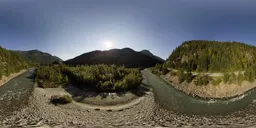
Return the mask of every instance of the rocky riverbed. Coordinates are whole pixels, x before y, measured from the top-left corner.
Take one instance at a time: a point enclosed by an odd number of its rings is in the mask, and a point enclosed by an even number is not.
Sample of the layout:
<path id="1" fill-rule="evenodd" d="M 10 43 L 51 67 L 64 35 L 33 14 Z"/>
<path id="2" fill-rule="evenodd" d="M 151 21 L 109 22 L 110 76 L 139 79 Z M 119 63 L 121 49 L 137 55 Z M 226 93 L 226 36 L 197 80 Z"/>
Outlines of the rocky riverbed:
<path id="1" fill-rule="evenodd" d="M 171 111 L 166 110 L 157 104 L 154 100 L 154 96 L 152 92 L 145 95 L 145 97 L 139 103 L 134 105 L 127 108 L 116 110 L 104 110 L 98 109 L 88 108 L 72 103 L 71 104 L 55 106 L 49 103 L 49 100 L 44 89 L 39 88 L 35 88 L 33 94 L 30 98 L 28 106 L 20 111 L 16 111 L 12 116 L 8 117 L 1 122 L 1 126 L 8 126 L 12 125 L 21 126 L 46 126 L 58 126 L 62 127 L 77 126 L 87 126 L 85 127 L 100 126 L 102 127 L 107 126 L 114 126 L 118 127 L 125 126 L 135 126 L 142 127 L 140 126 L 161 127 L 196 127 L 201 126 L 206 127 L 235 127 L 256 126 L 256 122 L 255 103 L 249 106 L 243 110 L 224 116 L 199 116 L 195 115 L 189 116 Z"/>
<path id="2" fill-rule="evenodd" d="M 28 104 L 20 109 L 16 109 L 11 115 L 5 116 L 3 120 L 0 120 L 0 127 L 20 126 L 27 127 L 80 127 L 78 126 L 87 127 L 93 127 L 97 126 L 102 127 L 174 127 L 245 127 L 256 127 L 256 100 L 252 96 L 253 101 L 250 105 L 243 107 L 237 111 L 224 115 L 212 116 L 214 115 L 200 115 L 192 114 L 186 115 L 173 110 L 166 109 L 166 104 L 163 108 L 163 105 L 168 101 L 175 104 L 170 108 L 178 108 L 188 107 L 190 110 L 194 108 L 192 103 L 199 101 L 195 100 L 192 102 L 186 100 L 186 102 L 181 104 L 182 105 L 176 103 L 186 97 L 182 97 L 183 94 L 175 93 L 175 90 L 167 90 L 171 86 L 166 85 L 156 77 L 148 72 L 144 71 L 143 73 L 147 78 L 148 82 L 144 83 L 154 85 L 154 93 L 151 91 L 147 92 L 143 97 L 125 104 L 108 107 L 103 107 L 77 104 L 77 102 L 73 102 L 70 104 L 56 106 L 48 102 L 51 95 L 66 93 L 62 90 L 57 89 L 50 89 L 35 88 L 28 100 Z M 22 87 L 27 88 L 28 83 L 33 83 L 26 80 L 30 73 L 27 73 L 17 78 L 8 84 L 9 89 Z M 175 97 L 169 97 L 172 95 L 162 95 L 161 98 L 165 98 L 164 102 L 157 100 L 157 94 L 163 94 L 161 93 L 175 95 Z M 204 104 L 204 107 L 200 107 L 202 110 L 207 107 L 214 105 L 216 103 L 197 103 L 200 104 Z M 227 103 L 222 107 L 233 106 L 235 105 Z M 25 84 L 16 85 L 16 84 L 20 80 Z M 250 98 L 240 100 L 252 100 Z M 11 87 L 12 82 L 15 86 Z M 216 109 L 217 112 L 218 107 L 211 109 Z M 24 89 L 19 91 L 24 92 Z M 4 102 L 0 103 L 4 105 Z M 189 102 L 191 104 L 186 105 Z M 171 104 L 167 104 L 168 107 Z M 214 112 L 216 110 L 210 110 Z"/>
<path id="3" fill-rule="evenodd" d="M 232 98 L 237 96 L 242 95 L 248 91 L 252 90 L 252 89 L 256 88 L 256 81 L 255 81 L 252 83 L 245 81 L 242 82 L 242 85 L 230 84 L 224 84 L 223 82 L 219 85 L 215 86 L 215 85 L 210 84 L 203 86 L 198 86 L 193 83 L 194 82 L 189 83 L 185 82 L 179 83 L 178 77 L 176 76 L 171 76 L 169 72 L 168 74 L 164 75 L 161 75 L 162 80 L 163 79 L 175 88 L 189 95 L 196 96 L 201 98 L 210 99 L 225 99 Z"/>

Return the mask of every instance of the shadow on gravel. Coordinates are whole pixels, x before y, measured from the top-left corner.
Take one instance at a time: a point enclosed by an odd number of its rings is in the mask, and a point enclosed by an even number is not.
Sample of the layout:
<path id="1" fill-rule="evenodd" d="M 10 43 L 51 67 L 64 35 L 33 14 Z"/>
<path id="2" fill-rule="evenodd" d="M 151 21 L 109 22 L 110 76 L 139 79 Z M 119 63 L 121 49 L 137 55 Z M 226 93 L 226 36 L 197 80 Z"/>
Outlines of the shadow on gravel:
<path id="1" fill-rule="evenodd" d="M 118 92 L 114 93 L 100 92 L 95 92 L 91 90 L 82 88 L 79 88 L 69 84 L 69 85 L 64 86 L 64 88 L 70 95 L 71 93 L 72 98 L 79 102 L 80 102 L 87 98 L 94 98 L 99 96 L 101 98 L 99 99 L 104 99 L 108 97 L 109 96 L 114 95 L 112 94 L 119 96 L 119 97 L 123 97 L 127 92 Z M 142 83 L 138 88 L 130 90 L 129 92 L 133 94 L 138 97 L 141 97 L 145 95 L 146 93 L 146 92 L 150 91 L 149 87 L 150 87 L 149 85 Z"/>

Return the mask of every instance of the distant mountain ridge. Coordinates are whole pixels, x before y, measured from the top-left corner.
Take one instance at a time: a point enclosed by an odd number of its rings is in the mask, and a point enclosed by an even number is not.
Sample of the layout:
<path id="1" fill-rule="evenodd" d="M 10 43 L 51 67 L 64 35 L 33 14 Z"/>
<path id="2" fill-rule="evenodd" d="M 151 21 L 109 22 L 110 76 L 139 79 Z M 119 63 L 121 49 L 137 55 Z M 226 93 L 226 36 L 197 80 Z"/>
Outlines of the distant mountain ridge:
<path id="1" fill-rule="evenodd" d="M 31 50 L 27 51 L 13 51 L 16 53 L 20 55 L 26 59 L 27 61 L 35 63 L 46 64 L 50 64 L 56 62 L 62 62 L 63 60 L 56 56 L 54 56 L 48 53 L 37 50 Z"/>
<path id="2" fill-rule="evenodd" d="M 152 53 L 147 55 L 141 52 L 134 51 L 133 49 L 129 48 L 125 48 L 121 49 L 113 49 L 105 51 L 100 51 L 98 50 L 85 53 L 72 59 L 68 60 L 63 63 L 68 64 L 75 65 L 90 64 L 88 65 L 97 64 L 110 64 L 123 65 L 126 67 L 134 68 L 137 67 L 144 68 L 151 67 L 158 63 L 163 63 L 163 61 L 161 61 L 152 54 Z"/>
<path id="3" fill-rule="evenodd" d="M 165 60 L 159 57 L 154 55 L 148 50 L 141 50 L 143 51 L 139 51 L 142 53 L 149 56 L 157 59 L 162 62 L 166 61 Z"/>

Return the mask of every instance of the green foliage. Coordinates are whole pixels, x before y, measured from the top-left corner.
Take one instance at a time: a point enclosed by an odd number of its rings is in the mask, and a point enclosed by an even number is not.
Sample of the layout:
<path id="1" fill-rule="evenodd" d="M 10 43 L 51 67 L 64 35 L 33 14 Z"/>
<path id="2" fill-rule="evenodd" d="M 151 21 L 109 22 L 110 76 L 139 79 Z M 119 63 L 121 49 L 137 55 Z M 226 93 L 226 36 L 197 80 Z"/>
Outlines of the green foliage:
<path id="1" fill-rule="evenodd" d="M 24 59 L 15 53 L 11 51 L 5 49 L 0 46 L 0 61 L 1 59 L 0 66 L 0 77 L 6 75 L 4 76 L 9 76 L 10 74 L 18 72 L 22 70 L 22 69 L 26 69 L 28 66 L 26 62 L 25 60 L 24 62 Z"/>
<path id="2" fill-rule="evenodd" d="M 255 72 L 253 68 L 248 68 L 245 72 L 244 76 L 245 80 L 249 80 L 247 81 L 252 82 L 255 80 L 255 76 L 256 76 Z"/>
<path id="3" fill-rule="evenodd" d="M 215 79 L 212 79 L 211 83 L 216 86 L 220 84 L 220 83 L 223 81 L 219 78 Z"/>
<path id="4" fill-rule="evenodd" d="M 38 67 L 35 65 L 40 64 L 45 64 L 58 63 L 63 61 L 59 58 L 55 56 L 50 55 L 52 54 L 42 52 L 37 50 L 31 50 L 29 51 L 13 51 L 16 53 L 23 57 L 23 58 L 29 62 L 31 66 L 35 66 Z"/>
<path id="5" fill-rule="evenodd" d="M 238 85 L 242 85 L 243 80 L 244 82 L 244 77 L 241 72 L 239 72 L 237 78 L 237 83 Z"/>
<path id="6" fill-rule="evenodd" d="M 72 100 L 70 96 L 66 95 L 61 95 L 63 96 L 57 95 L 53 95 L 50 99 L 51 103 L 56 104 L 54 105 L 61 104 L 67 104 L 72 102 Z"/>
<path id="7" fill-rule="evenodd" d="M 142 80 L 142 78 L 141 74 L 137 73 L 129 73 L 129 74 L 125 76 L 123 80 L 125 85 L 127 85 L 128 88 L 134 88 L 141 84 Z"/>
<path id="8" fill-rule="evenodd" d="M 233 73 L 231 73 L 229 80 L 229 82 L 227 83 L 232 84 L 232 83 L 236 84 L 237 80 L 237 76 Z"/>
<path id="9" fill-rule="evenodd" d="M 168 73 L 169 71 L 166 64 L 163 64 L 161 72 L 163 73 L 161 74 L 165 74 L 164 75 Z"/>
<path id="10" fill-rule="evenodd" d="M 193 80 L 194 77 L 191 72 L 185 72 L 184 70 L 179 70 L 177 73 L 178 78 L 179 76 L 179 82 L 181 83 L 185 81 L 189 83 Z"/>
<path id="11" fill-rule="evenodd" d="M 242 43 L 236 42 L 220 42 L 216 41 L 196 40 L 188 41 L 185 42 L 174 50 L 165 63 L 169 68 L 177 69 L 179 70 L 183 69 L 186 71 L 213 72 L 225 72 L 244 71 L 252 67 L 256 67 L 256 47 Z M 254 68 L 254 73 L 256 70 L 256 68 Z"/>
<path id="12" fill-rule="evenodd" d="M 123 91 L 128 89 L 135 88 L 141 84 L 142 80 L 142 76 L 139 70 L 138 69 L 130 68 L 124 68 L 124 66 L 109 65 L 105 65 L 101 64 L 99 65 L 86 65 L 74 67 L 70 67 L 66 66 L 62 67 L 62 71 L 68 76 L 71 81 L 76 83 L 79 87 L 83 87 L 93 89 L 97 91 L 109 92 L 118 91 Z"/>
<path id="13" fill-rule="evenodd" d="M 212 82 L 212 78 L 207 75 L 205 75 L 199 76 L 201 75 L 197 76 L 195 81 L 194 81 L 196 85 L 200 86 L 209 84 L 210 82 L 211 80 Z"/>
<path id="14" fill-rule="evenodd" d="M 40 87 L 45 88 L 51 88 L 58 87 L 59 84 L 67 83 L 68 81 L 68 80 L 67 76 L 62 75 L 61 71 L 59 66 L 39 66 L 37 70 L 36 71 L 36 75 L 35 80 L 38 84 Z"/>
<path id="15" fill-rule="evenodd" d="M 225 85 L 228 81 L 229 83 L 230 75 L 229 73 L 228 73 L 224 73 L 223 83 L 224 81 Z"/>
<path id="16" fill-rule="evenodd" d="M 170 73 L 171 76 L 176 76 L 177 74 L 175 71 L 171 70 Z"/>
<path id="17" fill-rule="evenodd" d="M 152 73 L 157 74 L 155 75 L 159 75 L 163 74 L 164 75 L 168 73 L 169 71 L 166 64 L 156 64 L 155 67 L 152 68 Z"/>

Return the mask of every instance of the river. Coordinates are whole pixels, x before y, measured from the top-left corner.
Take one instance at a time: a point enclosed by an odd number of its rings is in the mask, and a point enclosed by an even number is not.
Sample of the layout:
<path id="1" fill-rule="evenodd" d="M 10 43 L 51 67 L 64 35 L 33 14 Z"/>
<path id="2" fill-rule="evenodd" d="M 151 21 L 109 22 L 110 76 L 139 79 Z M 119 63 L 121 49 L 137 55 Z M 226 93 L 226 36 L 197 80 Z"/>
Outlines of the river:
<path id="1" fill-rule="evenodd" d="M 155 94 L 156 102 L 157 102 L 162 106 L 169 110 L 178 112 L 183 113 L 189 115 L 225 115 L 245 108 L 249 105 L 251 104 L 255 104 L 256 98 L 256 94 L 253 90 L 241 96 L 232 99 L 226 100 L 205 100 L 193 97 L 190 96 L 182 92 L 177 90 L 167 83 L 164 80 L 148 71 L 149 70 L 143 70 L 142 72 L 146 78 L 148 82 L 148 84 L 152 86 Z"/>
<path id="2" fill-rule="evenodd" d="M 34 81 L 33 80 L 33 74 L 35 69 L 31 69 L 18 76 L 7 82 L 7 83 L 0 87 L 0 120 L 1 120 L 7 116 L 11 115 L 13 111 L 15 111 L 19 110 L 27 105 L 29 98 L 33 90 Z"/>
<path id="3" fill-rule="evenodd" d="M 229 113 L 236 112 L 246 108 L 251 104 L 255 104 L 256 99 L 256 95 L 254 91 L 249 92 L 243 96 L 228 100 L 220 100 L 212 101 L 200 99 L 189 96 L 184 93 L 177 90 L 168 84 L 163 80 L 159 77 L 146 70 L 141 71 L 146 78 L 148 84 L 153 87 L 155 95 L 155 102 L 159 104 L 164 108 L 168 110 L 188 115 L 229 115 Z M 34 87 L 33 74 L 35 69 L 31 69 L 26 72 L 16 77 L 8 82 L 3 86 L 0 87 L 0 120 L 1 120 L 10 115 L 15 111 L 19 110 L 28 104 L 29 97 L 32 92 Z M 256 111 L 256 109 L 250 109 L 251 111 Z M 250 114 L 255 113 L 253 112 Z"/>

